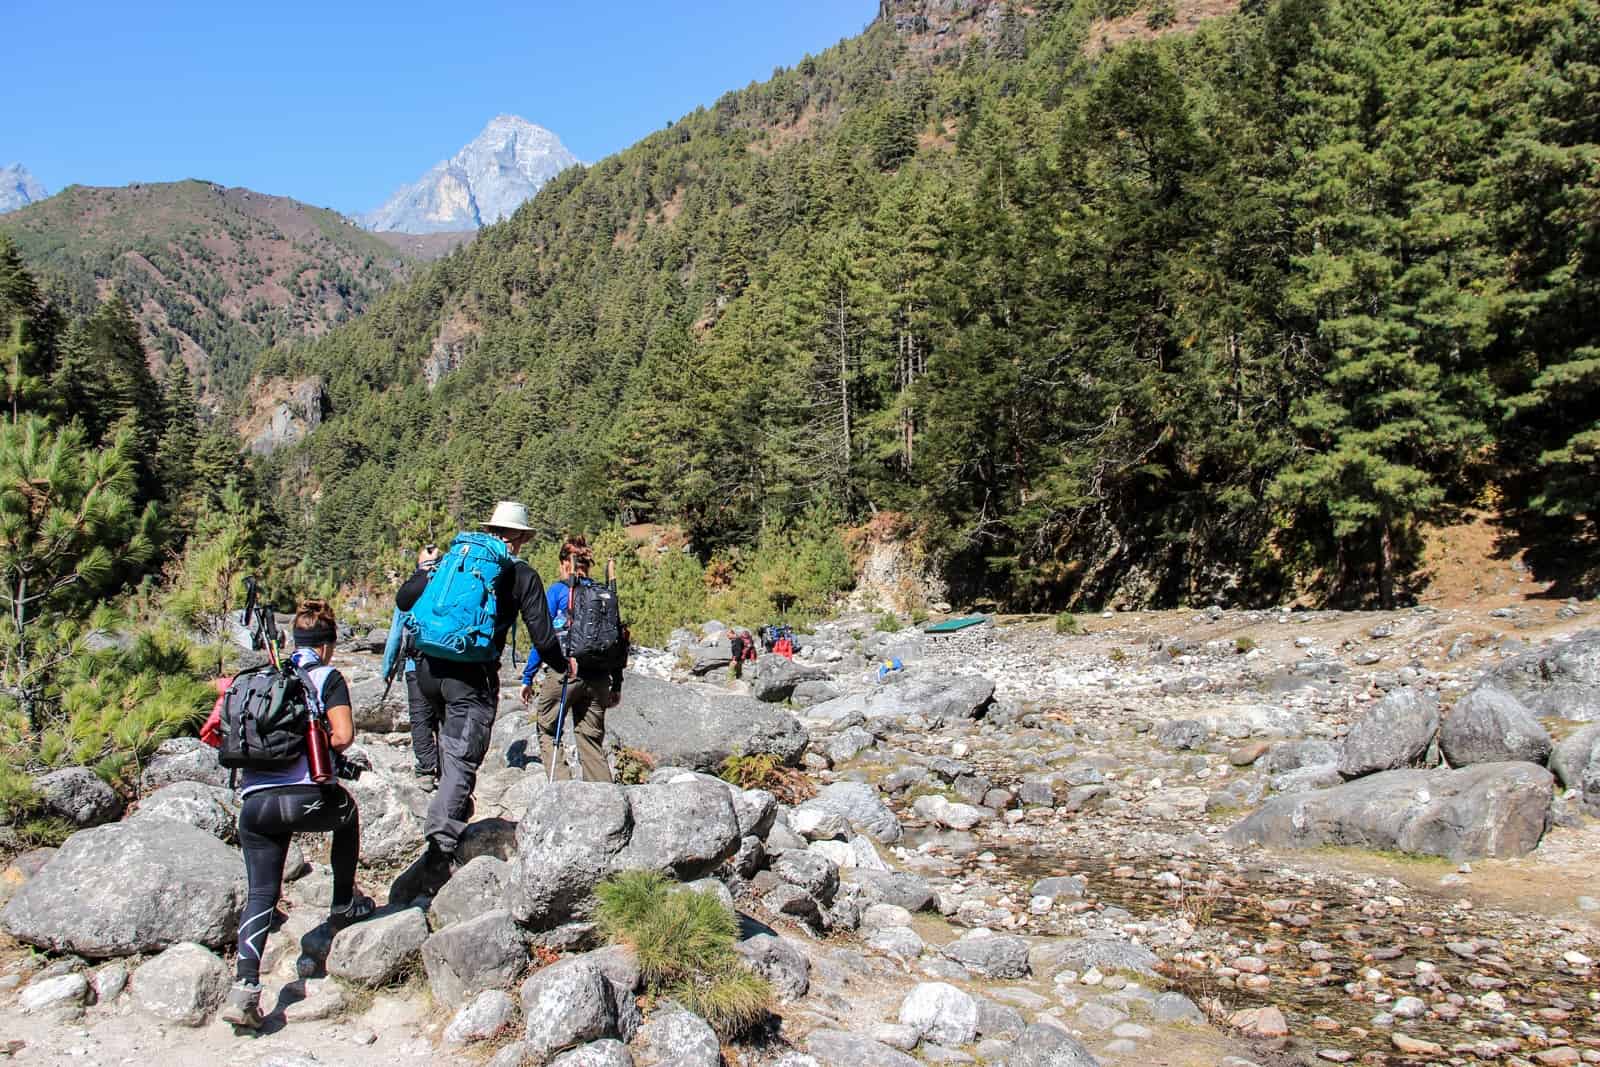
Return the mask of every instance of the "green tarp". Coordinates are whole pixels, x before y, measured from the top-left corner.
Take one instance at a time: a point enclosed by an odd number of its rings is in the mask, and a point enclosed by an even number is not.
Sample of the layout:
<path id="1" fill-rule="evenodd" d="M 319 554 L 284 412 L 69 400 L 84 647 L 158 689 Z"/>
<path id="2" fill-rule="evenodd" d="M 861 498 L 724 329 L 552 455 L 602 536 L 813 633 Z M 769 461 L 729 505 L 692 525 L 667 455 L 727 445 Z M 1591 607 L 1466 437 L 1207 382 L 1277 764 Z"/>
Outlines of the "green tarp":
<path id="1" fill-rule="evenodd" d="M 951 619 L 927 626 L 924 632 L 934 634 L 951 633 L 972 626 L 989 621 L 989 617 L 984 615 L 972 615 Z"/>

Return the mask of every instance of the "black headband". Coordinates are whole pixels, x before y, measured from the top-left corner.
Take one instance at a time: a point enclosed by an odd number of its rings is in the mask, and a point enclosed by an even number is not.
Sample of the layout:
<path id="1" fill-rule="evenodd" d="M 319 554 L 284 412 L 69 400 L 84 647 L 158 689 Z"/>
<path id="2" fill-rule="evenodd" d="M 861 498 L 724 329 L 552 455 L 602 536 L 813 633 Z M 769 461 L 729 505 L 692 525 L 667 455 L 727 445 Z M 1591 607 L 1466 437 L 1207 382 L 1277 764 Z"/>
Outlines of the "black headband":
<path id="1" fill-rule="evenodd" d="M 300 647 L 313 648 L 336 642 L 337 634 L 335 627 L 329 623 L 309 628 L 295 627 L 293 636 L 296 645 Z"/>

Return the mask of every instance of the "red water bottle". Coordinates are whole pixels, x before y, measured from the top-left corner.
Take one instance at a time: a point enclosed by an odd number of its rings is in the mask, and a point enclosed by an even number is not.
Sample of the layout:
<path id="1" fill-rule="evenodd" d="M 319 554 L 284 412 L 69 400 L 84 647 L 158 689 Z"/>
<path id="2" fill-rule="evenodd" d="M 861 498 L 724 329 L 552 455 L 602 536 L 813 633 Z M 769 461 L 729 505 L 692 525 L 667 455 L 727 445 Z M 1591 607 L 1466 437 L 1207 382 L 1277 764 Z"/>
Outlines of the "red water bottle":
<path id="1" fill-rule="evenodd" d="M 313 783 L 321 785 L 331 783 L 335 776 L 333 758 L 328 730 L 318 717 L 313 716 L 308 719 L 307 752 L 310 777 Z"/>

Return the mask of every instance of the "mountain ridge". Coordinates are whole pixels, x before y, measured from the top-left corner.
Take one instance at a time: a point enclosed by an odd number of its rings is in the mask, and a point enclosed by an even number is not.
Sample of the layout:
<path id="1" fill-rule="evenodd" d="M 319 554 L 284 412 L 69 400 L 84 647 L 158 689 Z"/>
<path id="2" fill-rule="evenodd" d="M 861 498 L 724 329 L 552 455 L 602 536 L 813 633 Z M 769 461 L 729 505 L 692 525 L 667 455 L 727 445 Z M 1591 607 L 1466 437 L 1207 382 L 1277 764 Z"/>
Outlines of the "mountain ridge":
<path id="1" fill-rule="evenodd" d="M 436 164 L 417 181 L 401 187 L 379 208 L 358 217 L 369 231 L 423 234 L 477 229 L 507 217 L 557 173 L 581 162 L 547 129 L 514 115 L 502 114 L 492 118 L 482 131 L 451 157 Z"/>
<path id="2" fill-rule="evenodd" d="M 27 205 L 45 199 L 50 195 L 43 185 L 19 162 L 0 166 L 0 214 L 9 213 Z"/>

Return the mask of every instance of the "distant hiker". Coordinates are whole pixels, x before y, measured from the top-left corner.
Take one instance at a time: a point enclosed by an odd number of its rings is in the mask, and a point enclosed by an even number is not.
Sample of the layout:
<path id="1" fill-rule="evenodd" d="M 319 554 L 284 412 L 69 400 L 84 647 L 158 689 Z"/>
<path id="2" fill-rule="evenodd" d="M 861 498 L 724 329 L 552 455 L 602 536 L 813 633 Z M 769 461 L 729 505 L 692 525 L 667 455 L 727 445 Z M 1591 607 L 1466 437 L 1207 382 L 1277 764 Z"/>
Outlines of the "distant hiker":
<path id="1" fill-rule="evenodd" d="M 280 769 L 258 770 L 245 765 L 241 773 L 242 804 L 237 824 L 247 878 L 247 897 L 237 937 L 236 977 L 220 1016 L 237 1027 L 259 1028 L 263 1019 L 260 1009 L 260 970 L 262 954 L 281 893 L 282 876 L 292 834 L 331 832 L 330 862 L 333 869 L 333 890 L 328 922 L 336 929 L 373 913 L 374 902 L 354 888 L 359 846 L 359 817 L 355 799 L 337 783 L 316 784 L 304 742 L 297 756 Z M 338 754 L 350 745 L 354 736 L 350 691 L 344 676 L 331 665 L 338 633 L 334 614 L 324 601 L 305 601 L 294 620 L 292 664 L 308 690 L 305 698 L 325 715 L 331 749 Z M 219 708 L 219 728 L 215 733 L 226 764 L 229 753 L 225 712 Z M 236 684 L 222 700 L 234 699 L 244 687 Z M 273 738 L 261 738 L 267 750 L 273 747 Z M 297 725 L 303 739 L 305 728 L 303 717 Z"/>
<path id="2" fill-rule="evenodd" d="M 406 631 L 406 614 L 397 608 L 394 612 L 383 655 L 382 674 L 387 679 L 397 667 L 404 673 L 414 764 L 414 775 L 419 787 L 426 792 L 433 792 L 437 787 L 439 772 L 438 735 L 442 721 L 422 695 L 416 679 L 416 658 Z M 398 658 L 404 662 L 396 664 Z"/>
<path id="3" fill-rule="evenodd" d="M 736 629 L 731 632 L 730 641 L 732 674 L 735 679 L 742 678 L 742 672 L 745 662 L 754 662 L 757 658 L 755 637 L 746 629 Z"/>
<path id="4" fill-rule="evenodd" d="M 539 733 L 541 758 L 556 780 L 569 780 L 572 774 L 556 744 L 558 723 L 564 712 L 572 724 L 582 777 L 587 781 L 612 781 L 611 772 L 604 753 L 605 711 L 619 703 L 628 648 L 613 590 L 599 585 L 590 576 L 594 555 L 582 535 L 566 538 L 558 556 L 563 583 L 551 588 L 551 613 L 563 616 L 567 651 L 577 668 L 576 677 L 564 680 L 559 673 L 548 674 L 539 688 L 536 717 Z M 533 697 L 532 676 L 538 665 L 538 649 L 533 650 L 523 673 L 523 698 L 525 703 Z"/>
<path id="5" fill-rule="evenodd" d="M 418 569 L 397 591 L 396 605 L 410 616 L 407 625 L 417 646 L 416 680 L 421 697 L 441 723 L 438 742 L 440 779 L 426 816 L 427 851 L 391 888 L 390 903 L 405 903 L 417 896 L 436 894 L 457 867 L 456 850 L 471 813 L 477 774 L 488 748 L 497 712 L 499 685 L 498 669 L 506 640 L 519 614 L 528 628 L 531 643 L 549 663 L 567 662 L 550 619 L 544 586 L 537 572 L 515 556 L 532 534 L 524 504 L 502 500 L 479 532 L 459 533 L 442 556 L 425 548 L 418 556 Z M 568 663 L 568 672 L 576 673 L 577 663 Z"/>

